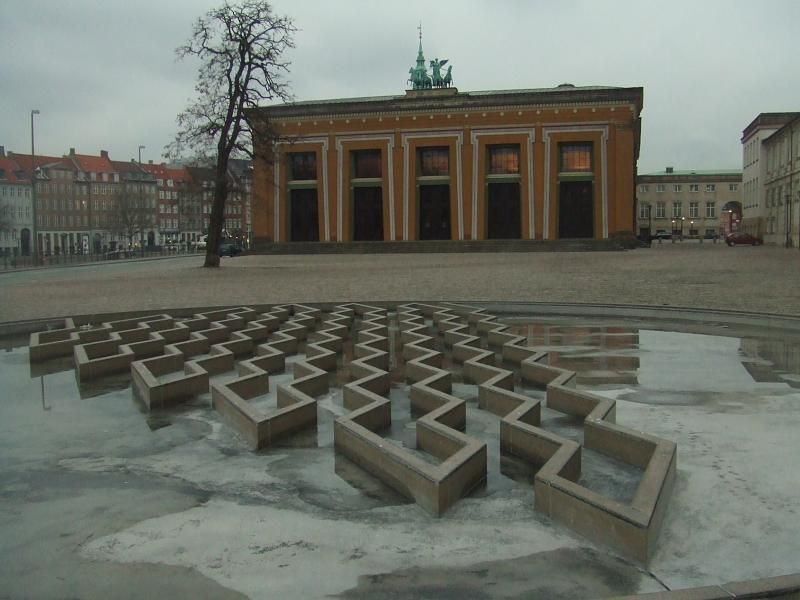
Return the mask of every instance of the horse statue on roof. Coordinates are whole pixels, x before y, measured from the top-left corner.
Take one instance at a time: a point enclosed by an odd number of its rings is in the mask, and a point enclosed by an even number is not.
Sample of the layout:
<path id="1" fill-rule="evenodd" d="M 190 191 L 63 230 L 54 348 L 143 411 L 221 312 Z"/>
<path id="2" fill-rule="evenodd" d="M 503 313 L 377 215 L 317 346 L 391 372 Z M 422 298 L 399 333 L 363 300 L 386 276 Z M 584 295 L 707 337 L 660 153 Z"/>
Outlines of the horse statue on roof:
<path id="1" fill-rule="evenodd" d="M 429 89 L 433 87 L 432 80 L 424 68 L 415 68 L 409 68 L 409 77 L 408 81 L 412 84 L 412 89 Z"/>

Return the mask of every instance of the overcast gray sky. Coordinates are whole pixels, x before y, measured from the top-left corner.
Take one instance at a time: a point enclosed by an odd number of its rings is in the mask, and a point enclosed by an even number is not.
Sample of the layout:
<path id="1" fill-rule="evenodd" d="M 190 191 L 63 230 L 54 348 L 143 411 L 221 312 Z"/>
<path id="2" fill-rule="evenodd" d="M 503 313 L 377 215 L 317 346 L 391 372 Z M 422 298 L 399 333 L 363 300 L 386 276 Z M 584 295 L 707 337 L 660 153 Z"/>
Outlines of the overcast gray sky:
<path id="1" fill-rule="evenodd" d="M 797 60 L 797 28 L 800 23 L 800 3 L 796 0 L 604 0 L 403 0 L 273 0 L 276 13 L 292 15 L 298 28 L 290 78 L 296 100 L 403 93 L 417 50 L 417 24 L 422 20 L 425 57 L 451 60 L 455 84 L 461 91 L 549 87 L 563 83 L 644 87 L 643 134 L 639 173 L 661 170 L 667 165 L 699 169 L 741 167 L 740 132 L 759 112 L 800 110 L 800 83 Z M 30 153 L 30 109 L 41 109 L 36 119 L 36 153 L 62 155 L 74 146 L 80 153 L 95 154 L 106 148 L 117 161 L 135 158 L 139 144 L 146 146 L 141 159 L 160 161 L 164 147 L 175 133 L 175 117 L 192 95 L 197 64 L 175 61 L 174 48 L 189 36 L 194 19 L 220 2 L 215 0 L 52 0 L 4 0 L 0 16 L 0 145 L 17 152 Z"/>

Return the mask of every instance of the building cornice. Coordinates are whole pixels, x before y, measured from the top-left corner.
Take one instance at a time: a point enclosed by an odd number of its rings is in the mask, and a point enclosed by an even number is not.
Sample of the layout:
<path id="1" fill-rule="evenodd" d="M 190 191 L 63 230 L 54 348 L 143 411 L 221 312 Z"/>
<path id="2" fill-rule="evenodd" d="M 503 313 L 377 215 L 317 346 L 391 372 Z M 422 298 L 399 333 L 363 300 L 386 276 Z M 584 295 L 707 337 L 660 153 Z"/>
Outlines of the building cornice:
<path id="1" fill-rule="evenodd" d="M 483 92 L 479 93 L 461 92 L 448 95 L 430 95 L 418 92 L 414 95 L 347 99 L 328 101 L 291 103 L 257 108 L 250 111 L 254 116 L 262 115 L 271 120 L 343 118 L 373 116 L 400 116 L 419 112 L 435 113 L 452 112 L 457 113 L 481 110 L 509 110 L 590 107 L 597 108 L 606 106 L 611 107 L 630 105 L 637 118 L 641 111 L 643 99 L 643 87 L 628 88 L 556 88 L 548 90 Z"/>

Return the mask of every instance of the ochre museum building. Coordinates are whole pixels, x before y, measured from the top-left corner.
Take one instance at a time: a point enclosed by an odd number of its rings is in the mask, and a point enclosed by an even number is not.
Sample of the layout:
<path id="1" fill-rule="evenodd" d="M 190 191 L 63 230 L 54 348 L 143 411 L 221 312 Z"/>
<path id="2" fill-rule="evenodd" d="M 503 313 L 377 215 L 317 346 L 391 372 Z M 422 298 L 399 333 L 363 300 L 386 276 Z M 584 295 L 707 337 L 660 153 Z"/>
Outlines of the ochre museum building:
<path id="1" fill-rule="evenodd" d="M 257 159 L 254 163 L 253 231 L 255 245 L 275 242 L 527 239 L 546 240 L 581 238 L 603 239 L 635 231 L 635 186 L 643 96 L 643 88 L 579 87 L 566 84 L 549 89 L 469 92 L 448 88 L 408 90 L 404 95 L 300 102 L 257 108 L 250 113 Z M 263 124 L 268 123 L 273 135 L 267 135 Z"/>

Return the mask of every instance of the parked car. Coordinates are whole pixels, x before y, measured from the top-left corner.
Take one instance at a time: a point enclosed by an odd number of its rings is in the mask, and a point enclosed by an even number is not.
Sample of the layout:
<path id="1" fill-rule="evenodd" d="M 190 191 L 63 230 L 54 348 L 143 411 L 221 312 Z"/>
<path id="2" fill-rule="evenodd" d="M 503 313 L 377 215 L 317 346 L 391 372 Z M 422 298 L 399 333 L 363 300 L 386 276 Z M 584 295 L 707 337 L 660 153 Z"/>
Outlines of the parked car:
<path id="1" fill-rule="evenodd" d="M 228 256 L 232 257 L 237 255 L 242 252 L 242 248 L 236 244 L 230 243 L 222 243 L 219 247 L 218 252 L 218 256 Z"/>
<path id="2" fill-rule="evenodd" d="M 730 246 L 739 245 L 750 245 L 755 246 L 763 244 L 763 240 L 760 238 L 744 232 L 735 232 L 727 235 L 725 239 L 726 243 Z"/>
<path id="3" fill-rule="evenodd" d="M 672 239 L 672 233 L 668 231 L 664 230 L 657 230 L 653 236 L 653 239 L 664 239 L 668 240 Z"/>

